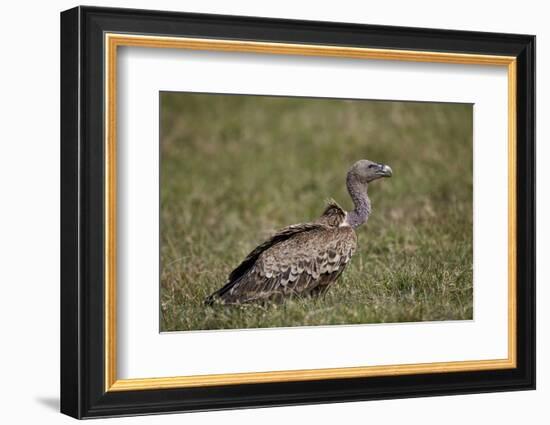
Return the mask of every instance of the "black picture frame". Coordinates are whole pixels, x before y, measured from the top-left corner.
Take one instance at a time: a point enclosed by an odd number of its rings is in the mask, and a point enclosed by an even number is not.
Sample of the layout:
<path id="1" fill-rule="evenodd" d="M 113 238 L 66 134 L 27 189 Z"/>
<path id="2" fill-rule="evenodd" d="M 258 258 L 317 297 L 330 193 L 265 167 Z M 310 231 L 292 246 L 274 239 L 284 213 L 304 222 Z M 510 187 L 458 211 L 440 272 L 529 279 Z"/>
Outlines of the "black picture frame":
<path id="1" fill-rule="evenodd" d="M 526 35 L 443 30 L 275 19 L 88 7 L 77 7 L 61 13 L 61 413 L 80 418 L 305 404 L 535 389 L 535 36 Z M 103 138 L 104 130 L 104 32 L 131 33 L 285 43 L 302 43 L 322 45 L 514 56 L 517 60 L 517 367 L 512 369 L 288 382 L 111 392 L 105 392 L 104 291 L 104 175 L 105 171 Z"/>

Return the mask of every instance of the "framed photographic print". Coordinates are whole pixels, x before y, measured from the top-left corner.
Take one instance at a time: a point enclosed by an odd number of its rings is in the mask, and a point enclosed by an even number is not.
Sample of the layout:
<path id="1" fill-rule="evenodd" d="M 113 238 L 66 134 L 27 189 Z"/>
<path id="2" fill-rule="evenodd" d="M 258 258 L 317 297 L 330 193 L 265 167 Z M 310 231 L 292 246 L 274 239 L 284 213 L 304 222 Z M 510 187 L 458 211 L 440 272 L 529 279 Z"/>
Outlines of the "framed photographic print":
<path id="1" fill-rule="evenodd" d="M 534 36 L 121 9 L 78 7 L 61 13 L 61 191 L 62 195 L 61 368 L 61 412 L 80 418 L 531 389 L 535 388 L 535 267 Z"/>

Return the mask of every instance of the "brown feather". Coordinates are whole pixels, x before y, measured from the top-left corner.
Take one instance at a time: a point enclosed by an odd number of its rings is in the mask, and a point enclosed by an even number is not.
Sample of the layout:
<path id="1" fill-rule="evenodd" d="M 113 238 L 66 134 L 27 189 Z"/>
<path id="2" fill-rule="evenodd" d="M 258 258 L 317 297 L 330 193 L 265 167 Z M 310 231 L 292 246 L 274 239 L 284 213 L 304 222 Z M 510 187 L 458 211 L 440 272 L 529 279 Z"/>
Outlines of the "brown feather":
<path id="1" fill-rule="evenodd" d="M 304 296 L 323 293 L 335 282 L 346 266 L 356 249 L 357 239 L 355 232 L 351 227 L 345 225 L 346 212 L 333 201 L 327 206 L 322 216 L 315 222 L 290 226 L 283 229 L 253 250 L 237 268 L 231 272 L 225 285 L 205 300 L 209 305 L 217 300 L 225 304 L 236 304 L 284 297 L 294 295 Z"/>

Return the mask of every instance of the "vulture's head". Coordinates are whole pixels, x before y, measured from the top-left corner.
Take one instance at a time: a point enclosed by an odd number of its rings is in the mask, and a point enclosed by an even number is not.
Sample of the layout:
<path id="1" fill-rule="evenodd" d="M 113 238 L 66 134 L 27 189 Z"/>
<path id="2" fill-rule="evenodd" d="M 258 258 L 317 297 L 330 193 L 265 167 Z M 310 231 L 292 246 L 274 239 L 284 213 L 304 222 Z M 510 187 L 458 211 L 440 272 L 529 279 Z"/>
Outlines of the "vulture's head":
<path id="1" fill-rule="evenodd" d="M 366 184 L 383 177 L 392 177 L 392 169 L 388 165 L 377 163 L 366 159 L 364 160 L 359 160 L 352 166 L 348 172 L 348 178 L 356 181 L 362 184 Z"/>

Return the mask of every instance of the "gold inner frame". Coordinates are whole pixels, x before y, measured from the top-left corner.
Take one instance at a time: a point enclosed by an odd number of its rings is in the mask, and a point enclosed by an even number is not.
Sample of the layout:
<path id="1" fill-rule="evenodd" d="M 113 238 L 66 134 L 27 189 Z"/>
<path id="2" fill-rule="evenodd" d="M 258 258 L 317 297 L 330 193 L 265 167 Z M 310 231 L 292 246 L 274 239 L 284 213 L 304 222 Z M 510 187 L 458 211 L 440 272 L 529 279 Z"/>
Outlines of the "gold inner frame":
<path id="1" fill-rule="evenodd" d="M 516 58 L 512 56 L 501 56 L 452 53 L 297 44 L 189 38 L 168 37 L 106 33 L 105 40 L 105 228 L 105 391 L 121 391 L 278 382 L 364 377 L 504 369 L 516 368 L 516 255 L 517 249 L 516 216 L 516 84 Z M 507 359 L 463 361 L 352 367 L 239 373 L 129 379 L 118 379 L 116 369 L 117 356 L 116 291 L 116 207 L 116 152 L 117 50 L 119 46 L 200 50 L 349 58 L 480 65 L 507 66 L 508 78 L 508 355 Z"/>

